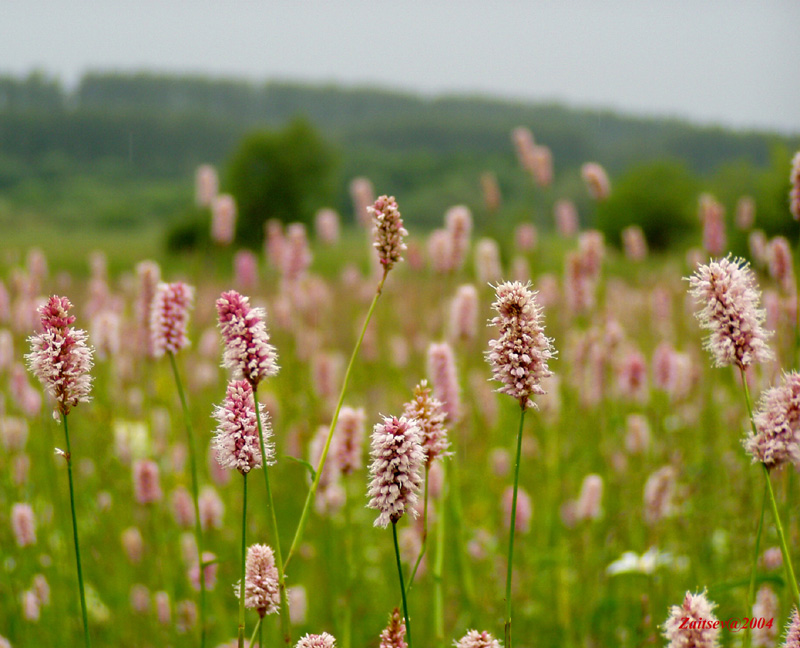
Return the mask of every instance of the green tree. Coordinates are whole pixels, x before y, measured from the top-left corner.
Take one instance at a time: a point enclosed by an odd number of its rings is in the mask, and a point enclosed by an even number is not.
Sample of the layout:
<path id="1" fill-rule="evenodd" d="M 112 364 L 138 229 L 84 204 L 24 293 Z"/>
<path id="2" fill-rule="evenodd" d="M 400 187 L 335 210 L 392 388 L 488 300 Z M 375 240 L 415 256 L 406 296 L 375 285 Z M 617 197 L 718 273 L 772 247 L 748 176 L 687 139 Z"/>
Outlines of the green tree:
<path id="1" fill-rule="evenodd" d="M 306 121 L 297 118 L 280 131 L 257 131 L 245 137 L 235 152 L 228 167 L 227 182 L 229 192 L 235 197 L 238 208 L 237 242 L 254 247 L 263 241 L 263 225 L 269 219 L 275 218 L 285 222 L 302 222 L 310 224 L 315 210 L 331 201 L 334 194 L 332 183 L 335 157 L 331 148 Z"/>
<path id="2" fill-rule="evenodd" d="M 651 248 L 664 249 L 679 242 L 687 233 L 698 226 L 696 208 L 699 190 L 697 182 L 681 162 L 665 160 L 635 167 L 625 174 L 616 182 L 609 199 L 598 206 L 597 227 L 602 230 L 609 242 L 619 245 L 622 229 L 635 223 L 642 228 Z"/>

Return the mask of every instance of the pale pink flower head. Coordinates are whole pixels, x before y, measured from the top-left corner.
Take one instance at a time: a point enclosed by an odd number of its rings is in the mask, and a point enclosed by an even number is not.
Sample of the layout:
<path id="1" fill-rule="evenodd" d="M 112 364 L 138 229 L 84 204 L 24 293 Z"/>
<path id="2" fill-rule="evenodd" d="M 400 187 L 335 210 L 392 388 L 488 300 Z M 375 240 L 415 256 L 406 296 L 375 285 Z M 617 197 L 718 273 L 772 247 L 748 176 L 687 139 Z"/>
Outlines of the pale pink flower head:
<path id="1" fill-rule="evenodd" d="M 452 263 L 452 240 L 450 235 L 446 229 L 435 229 L 429 236 L 427 244 L 427 251 L 429 260 L 434 271 L 442 274 L 447 273 L 453 270 Z"/>
<path id="2" fill-rule="evenodd" d="M 368 178 L 362 177 L 356 177 L 351 182 L 349 188 L 352 202 L 354 203 L 356 222 L 365 227 L 369 225 L 371 220 L 369 210 L 370 206 L 374 203 L 374 191 L 372 183 Z"/>
<path id="3" fill-rule="evenodd" d="M 643 231 L 641 227 L 637 225 L 633 225 L 623 229 L 622 234 L 623 245 L 626 257 L 632 261 L 637 262 L 641 262 L 646 258 L 648 249 L 646 239 Z"/>
<path id="4" fill-rule="evenodd" d="M 328 208 L 323 208 L 318 211 L 315 216 L 315 232 L 318 239 L 326 245 L 332 245 L 338 242 L 340 233 L 339 216 L 335 210 Z"/>
<path id="5" fill-rule="evenodd" d="M 484 201 L 487 211 L 494 214 L 499 208 L 502 201 L 502 197 L 496 176 L 491 172 L 485 172 L 481 175 L 480 182 Z"/>
<path id="6" fill-rule="evenodd" d="M 356 409 L 348 406 L 343 406 L 339 415 L 333 440 L 333 448 L 340 471 L 345 475 L 360 470 L 363 464 L 362 457 L 362 448 L 365 430 L 364 431 L 365 413 L 363 408 Z"/>
<path id="7" fill-rule="evenodd" d="M 211 205 L 212 210 L 211 237 L 214 242 L 220 245 L 229 245 L 234 241 L 237 211 L 235 199 L 229 194 L 221 194 L 213 198 Z"/>
<path id="8" fill-rule="evenodd" d="M 236 284 L 244 288 L 252 289 L 258 284 L 258 275 L 259 273 L 257 256 L 251 250 L 238 250 L 235 254 L 233 259 L 234 271 L 234 280 Z"/>
<path id="9" fill-rule="evenodd" d="M 717 619 L 713 612 L 717 605 L 708 600 L 704 592 L 696 594 L 687 591 L 683 604 L 679 606 L 673 606 L 670 611 L 670 615 L 664 625 L 664 637 L 669 640 L 668 648 L 718 648 L 718 642 L 720 631 L 718 623 L 714 628 Z"/>
<path id="10" fill-rule="evenodd" d="M 379 515 L 373 525 L 387 528 L 389 523 L 396 523 L 408 509 L 413 510 L 422 481 L 421 470 L 425 460 L 425 453 L 421 445 L 419 428 L 415 420 L 409 420 L 403 417 L 384 417 L 383 423 L 375 424 L 371 441 L 370 485 L 368 491 L 369 502 L 368 507 L 380 511 Z"/>
<path id="11" fill-rule="evenodd" d="M 500 250 L 498 242 L 491 238 L 486 237 L 479 239 L 475 247 L 474 256 L 475 272 L 478 279 L 479 283 L 484 284 L 494 281 L 499 281 L 503 274 L 500 256 Z"/>
<path id="12" fill-rule="evenodd" d="M 757 620 L 763 618 L 768 621 L 773 620 L 778 616 L 778 599 L 775 593 L 768 585 L 761 586 L 756 595 L 756 599 L 752 611 L 752 616 Z M 770 648 L 775 645 L 775 641 L 778 633 L 778 627 L 777 623 L 771 623 L 769 628 L 765 623 L 764 627 L 755 627 L 752 632 L 753 638 L 752 646 L 759 648 Z"/>
<path id="13" fill-rule="evenodd" d="M 790 175 L 790 183 L 791 187 L 789 196 L 790 202 L 790 212 L 795 220 L 800 220 L 800 150 L 793 157 Z"/>
<path id="14" fill-rule="evenodd" d="M 522 223 L 515 228 L 514 236 L 515 240 L 515 245 L 520 252 L 529 252 L 535 249 L 538 241 L 538 231 L 532 223 Z"/>
<path id="15" fill-rule="evenodd" d="M 800 648 L 800 616 L 796 607 L 792 613 L 790 622 L 787 628 L 787 632 L 784 643 L 782 648 Z"/>
<path id="16" fill-rule="evenodd" d="M 675 490 L 676 470 L 671 466 L 667 465 L 653 472 L 646 481 L 644 491 L 644 519 L 649 524 L 653 524 L 673 514 L 674 510 L 673 502 Z"/>
<path id="17" fill-rule="evenodd" d="M 617 371 L 617 384 L 620 394 L 627 399 L 640 402 L 645 402 L 649 395 L 647 375 L 647 365 L 644 356 L 637 349 L 630 349 L 624 355 L 619 363 Z"/>
<path id="18" fill-rule="evenodd" d="M 154 461 L 148 460 L 139 460 L 133 463 L 133 476 L 135 499 L 141 504 L 149 504 L 160 501 L 163 495 L 160 485 L 159 470 L 158 466 Z"/>
<path id="19" fill-rule="evenodd" d="M 703 194 L 700 198 L 699 214 L 703 227 L 703 248 L 711 255 L 719 256 L 724 253 L 727 242 L 725 229 L 724 214 L 724 208 L 714 197 L 709 194 Z"/>
<path id="20" fill-rule="evenodd" d="M 783 290 L 789 293 L 795 293 L 794 267 L 791 248 L 787 238 L 778 236 L 769 241 L 767 249 L 767 257 L 769 273 L 776 280 Z"/>
<path id="21" fill-rule="evenodd" d="M 191 528 L 195 522 L 195 515 L 192 497 L 188 490 L 182 486 L 178 486 L 172 493 L 171 500 L 171 504 L 175 521 L 177 525 L 183 528 Z"/>
<path id="22" fill-rule="evenodd" d="M 754 276 L 747 263 L 740 259 L 729 256 L 718 261 L 712 261 L 706 265 L 700 265 L 693 276 L 688 279 L 691 287 L 690 293 L 701 308 L 696 315 L 703 328 L 710 331 L 704 345 L 713 355 L 716 367 L 734 364 L 742 370 L 754 363 L 766 362 L 774 357 L 766 342 L 772 334 L 764 329 L 765 312 L 759 307 L 760 295 Z"/>
<path id="23" fill-rule="evenodd" d="M 153 356 L 157 358 L 169 353 L 176 353 L 190 344 L 187 332 L 190 311 L 193 306 L 194 288 L 182 282 L 168 283 L 158 283 L 151 305 L 150 314 L 150 331 Z"/>
<path id="24" fill-rule="evenodd" d="M 244 475 L 254 468 L 260 468 L 262 464 L 257 416 L 254 401 L 253 389 L 247 380 L 239 380 L 229 382 L 223 404 L 215 409 L 213 416 L 219 423 L 212 443 L 216 451 L 216 457 L 221 466 L 235 469 Z M 263 410 L 263 406 L 259 403 L 259 407 L 268 466 L 274 463 L 274 449 L 271 442 L 272 432 L 268 414 Z"/>
<path id="25" fill-rule="evenodd" d="M 215 489 L 211 486 L 206 486 L 201 491 L 198 498 L 198 506 L 200 515 L 201 527 L 205 531 L 211 528 L 218 529 L 222 527 L 225 508 L 224 503 Z"/>
<path id="26" fill-rule="evenodd" d="M 286 249 L 286 240 L 284 234 L 282 221 L 276 219 L 269 219 L 264 226 L 264 249 L 267 260 L 272 266 L 278 269 L 283 269 L 283 259 Z"/>
<path id="27" fill-rule="evenodd" d="M 446 455 L 449 447 L 447 436 L 447 431 L 444 425 L 447 415 L 444 409 L 442 402 L 433 396 L 431 388 L 427 386 L 428 381 L 424 380 L 415 387 L 413 399 L 404 405 L 404 416 L 408 419 L 416 421 L 421 434 L 421 443 L 426 455 L 426 463 L 429 467 L 433 461 L 439 457 Z"/>
<path id="28" fill-rule="evenodd" d="M 472 226 L 472 216 L 469 208 L 463 205 L 458 205 L 448 209 L 445 215 L 446 228 L 451 240 L 451 268 L 454 270 L 461 268 L 466 258 L 469 249 Z"/>
<path id="29" fill-rule="evenodd" d="M 533 505 L 531 497 L 524 488 L 519 486 L 517 496 L 515 522 L 515 531 L 519 533 L 526 534 L 530 531 L 530 526 L 533 513 Z M 509 530 L 511 523 L 513 500 L 513 487 L 509 486 L 503 491 L 502 501 L 505 527 Z"/>
<path id="30" fill-rule="evenodd" d="M 157 591 L 154 596 L 154 602 L 156 610 L 156 615 L 159 622 L 163 625 L 169 625 L 171 618 L 171 604 L 169 594 L 165 591 Z"/>
<path id="31" fill-rule="evenodd" d="M 607 199 L 610 193 L 610 182 L 604 168 L 600 164 L 592 162 L 587 162 L 581 168 L 581 175 L 589 193 L 594 200 L 601 201 Z"/>
<path id="32" fill-rule="evenodd" d="M 450 307 L 450 323 L 449 327 L 450 335 L 453 339 L 468 341 L 475 339 L 477 332 L 479 301 L 478 291 L 473 284 L 465 284 L 458 287 Z"/>
<path id="33" fill-rule="evenodd" d="M 381 632 L 380 639 L 380 644 L 379 648 L 407 648 L 407 644 L 405 640 L 406 630 L 405 622 L 403 616 L 398 608 L 394 608 L 389 617 L 389 622 L 386 628 Z"/>
<path id="34" fill-rule="evenodd" d="M 745 195 L 740 197 L 737 202 L 735 216 L 735 223 L 738 229 L 746 231 L 752 228 L 755 222 L 756 206 L 754 199 L 750 196 Z"/>
<path id="35" fill-rule="evenodd" d="M 536 301 L 536 293 L 530 290 L 530 286 L 517 282 L 505 282 L 496 287 L 496 300 L 492 305 L 498 314 L 489 322 L 498 329 L 499 337 L 490 341 L 486 357 L 492 368 L 493 379 L 502 384 L 498 392 L 507 394 L 518 401 L 523 409 L 534 406 L 530 398 L 534 394 L 545 394 L 540 382 L 552 374 L 547 364 L 555 355 L 551 340 L 545 336 L 542 324 L 541 308 Z"/>
<path id="36" fill-rule="evenodd" d="M 11 523 L 12 529 L 17 545 L 21 547 L 32 545 L 36 543 L 36 523 L 34 513 L 32 508 L 29 504 L 23 503 L 17 503 L 12 506 L 11 517 Z"/>
<path id="37" fill-rule="evenodd" d="M 132 585 L 130 592 L 130 604 L 132 611 L 138 614 L 145 614 L 150 610 L 151 603 L 150 590 L 144 585 L 140 583 Z"/>
<path id="38" fill-rule="evenodd" d="M 144 546 L 143 540 L 141 533 L 137 527 L 129 527 L 123 531 L 120 537 L 122 546 L 129 561 L 134 564 L 139 563 L 142 557 Z"/>
<path id="39" fill-rule="evenodd" d="M 225 347 L 222 365 L 232 370 L 235 378 L 244 378 L 255 388 L 263 378 L 277 375 L 276 350 L 269 342 L 263 309 L 250 307 L 248 298 L 233 290 L 222 293 L 216 304 L 219 324 Z"/>
<path id="40" fill-rule="evenodd" d="M 216 584 L 218 565 L 215 554 L 206 550 L 203 554 L 203 571 L 205 587 L 207 591 L 213 590 Z M 202 585 L 200 575 L 200 562 L 196 561 L 190 568 L 188 572 L 188 577 L 192 586 L 195 591 L 200 591 Z"/>
<path id="41" fill-rule="evenodd" d="M 384 269 L 387 273 L 398 262 L 402 260 L 402 253 L 408 248 L 403 241 L 403 237 L 409 234 L 403 226 L 403 222 L 395 197 L 383 195 L 378 198 L 368 210 L 373 219 L 373 233 L 374 241 L 373 246 L 377 250 L 379 260 Z"/>
<path id="42" fill-rule="evenodd" d="M 459 640 L 454 642 L 455 648 L 501 648 L 501 644 L 489 632 L 485 631 L 480 632 L 476 630 L 469 630 L 466 635 Z"/>
<path id="43" fill-rule="evenodd" d="M 431 343 L 428 349 L 427 368 L 433 387 L 435 395 L 442 403 L 449 422 L 454 423 L 461 418 L 461 405 L 459 384 L 452 347 L 446 343 Z"/>
<path id="44" fill-rule="evenodd" d="M 533 173 L 535 140 L 531 131 L 526 127 L 520 126 L 513 129 L 511 136 L 520 166 L 525 170 Z"/>
<path id="45" fill-rule="evenodd" d="M 776 468 L 790 462 L 800 466 L 800 374 L 794 371 L 784 375 L 780 385 L 766 390 L 762 395 L 758 409 L 752 418 L 756 429 L 756 435 L 751 432 L 744 442 L 745 450 L 752 456 L 754 462 L 759 461 L 765 464 L 768 469 Z"/>
<path id="46" fill-rule="evenodd" d="M 573 202 L 567 199 L 561 199 L 554 204 L 554 215 L 557 229 L 560 235 L 566 238 L 570 238 L 577 233 L 579 225 L 577 208 Z"/>
<path id="47" fill-rule="evenodd" d="M 584 478 L 576 505 L 575 511 L 578 519 L 587 520 L 597 520 L 602 514 L 602 505 L 603 481 L 599 474 L 590 474 Z"/>
<path id="48" fill-rule="evenodd" d="M 197 167 L 195 175 L 195 201 L 198 207 L 209 207 L 214 199 L 217 195 L 219 186 L 218 176 L 214 167 L 208 164 L 204 164 Z"/>
<path id="49" fill-rule="evenodd" d="M 280 606 L 279 578 L 273 551 L 268 545 L 260 544 L 255 544 L 248 547 L 245 562 L 245 582 L 244 587 L 245 607 L 249 609 L 255 609 L 262 618 L 268 614 L 278 613 Z M 238 595 L 241 588 L 237 584 L 236 589 Z"/>
<path id="50" fill-rule="evenodd" d="M 87 335 L 85 331 L 71 327 L 76 318 L 68 313 L 72 305 L 66 297 L 53 296 L 38 310 L 41 320 L 42 332 L 30 337 L 31 352 L 25 356 L 30 371 L 37 377 L 57 403 L 57 411 L 66 416 L 73 407 L 81 402 L 88 402 L 92 379 L 89 373 L 92 367 L 92 350 L 87 344 Z"/>
<path id="51" fill-rule="evenodd" d="M 321 634 L 307 634 L 298 641 L 295 648 L 336 648 L 336 639 L 328 633 L 324 632 Z"/>
<path id="52" fill-rule="evenodd" d="M 284 248 L 281 255 L 281 264 L 280 268 L 284 279 L 290 282 L 296 282 L 305 276 L 312 261 L 312 254 L 310 249 L 305 225 L 301 223 L 291 223 L 287 228 Z"/>

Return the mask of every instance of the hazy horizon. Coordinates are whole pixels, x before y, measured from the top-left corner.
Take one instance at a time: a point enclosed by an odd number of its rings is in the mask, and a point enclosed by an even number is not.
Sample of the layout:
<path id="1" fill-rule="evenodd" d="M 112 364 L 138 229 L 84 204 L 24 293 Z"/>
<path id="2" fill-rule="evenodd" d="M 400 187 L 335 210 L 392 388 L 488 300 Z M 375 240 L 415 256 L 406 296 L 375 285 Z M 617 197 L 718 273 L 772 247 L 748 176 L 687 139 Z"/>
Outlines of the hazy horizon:
<path id="1" fill-rule="evenodd" d="M 612 0 L 602 5 L 576 0 L 534 5 L 501 0 L 490 8 L 471 0 L 452 8 L 448 3 L 410 1 L 401 6 L 360 0 L 303 6 L 284 0 L 269 3 L 233 2 L 223 7 L 211 2 L 145 2 L 132 5 L 113 0 L 97 5 L 80 0 L 68 6 L 53 0 L 33 0 L 24 4 L 5 4 L 0 10 L 5 33 L 0 42 L 0 73 L 24 74 L 36 68 L 59 79 L 69 88 L 87 71 L 175 73 L 240 78 L 256 83 L 270 80 L 355 87 L 376 87 L 427 96 L 479 96 L 528 102 L 555 102 L 578 108 L 609 109 L 633 116 L 672 118 L 736 128 L 800 133 L 800 84 L 796 83 L 800 44 L 794 32 L 800 21 L 800 3 L 784 0 L 697 3 L 684 0 L 644 5 L 634 0 Z"/>

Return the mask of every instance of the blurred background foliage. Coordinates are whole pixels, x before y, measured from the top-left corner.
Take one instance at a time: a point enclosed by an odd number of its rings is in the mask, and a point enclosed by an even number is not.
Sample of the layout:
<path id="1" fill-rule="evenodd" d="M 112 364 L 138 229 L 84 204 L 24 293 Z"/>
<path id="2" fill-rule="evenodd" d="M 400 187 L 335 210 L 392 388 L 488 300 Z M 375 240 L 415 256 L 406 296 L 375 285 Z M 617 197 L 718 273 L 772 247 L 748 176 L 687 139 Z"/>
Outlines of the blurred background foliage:
<path id="1" fill-rule="evenodd" d="M 438 226 L 447 207 L 466 203 L 474 213 L 477 232 L 499 236 L 521 220 L 532 220 L 541 228 L 552 228 L 552 204 L 561 197 L 575 200 L 583 226 L 602 227 L 610 242 L 618 244 L 621 228 L 639 222 L 654 249 L 678 244 L 700 225 L 696 217 L 698 193 L 706 191 L 715 195 L 731 218 L 740 195 L 753 195 L 757 206 L 757 225 L 770 234 L 794 234 L 795 223 L 786 218 L 789 162 L 800 145 L 800 135 L 737 131 L 676 120 L 627 116 L 608 111 L 577 109 L 553 103 L 532 104 L 477 97 L 443 97 L 431 99 L 386 90 L 273 82 L 259 84 L 213 77 L 99 72 L 84 74 L 74 89 L 39 71 L 24 77 L 0 76 L 0 224 L 69 229 L 80 226 L 98 232 L 168 232 L 172 248 L 196 246 L 206 236 L 207 215 L 192 208 L 193 170 L 201 163 L 219 167 L 223 191 L 235 194 L 239 205 L 239 243 L 258 245 L 264 218 L 308 222 L 316 208 L 332 206 L 349 222 L 353 219 L 348 183 L 355 176 L 369 177 L 377 193 L 393 193 L 401 200 L 408 225 L 423 231 Z M 554 185 L 542 191 L 519 168 L 509 134 L 513 128 L 522 125 L 531 129 L 537 142 L 552 149 L 555 171 Z M 579 165 L 592 159 L 604 165 L 612 180 L 612 199 L 596 208 L 580 182 Z M 483 204 L 479 177 L 488 170 L 496 176 L 502 197 L 501 210 L 491 214 Z"/>

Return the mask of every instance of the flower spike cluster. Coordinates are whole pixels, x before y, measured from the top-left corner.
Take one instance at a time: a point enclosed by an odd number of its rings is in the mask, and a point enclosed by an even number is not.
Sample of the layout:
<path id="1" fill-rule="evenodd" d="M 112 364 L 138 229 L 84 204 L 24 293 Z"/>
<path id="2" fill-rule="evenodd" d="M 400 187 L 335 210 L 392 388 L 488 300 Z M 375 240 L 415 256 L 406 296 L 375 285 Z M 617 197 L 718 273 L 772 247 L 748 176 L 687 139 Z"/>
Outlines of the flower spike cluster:
<path id="1" fill-rule="evenodd" d="M 372 461 L 370 468 L 371 479 L 368 491 L 370 499 L 368 507 L 381 511 L 373 525 L 386 528 L 390 522 L 395 523 L 400 519 L 406 510 L 412 508 L 417 500 L 417 494 L 422 483 L 421 469 L 425 461 L 425 453 L 421 445 L 419 428 L 415 420 L 409 420 L 404 417 L 384 417 L 383 423 L 375 424 L 371 441 L 371 455 Z"/>
<path id="2" fill-rule="evenodd" d="M 219 423 L 213 442 L 213 447 L 216 452 L 217 460 L 222 467 L 238 469 L 241 474 L 247 474 L 251 469 L 262 467 L 262 460 L 259 441 L 258 425 L 252 388 L 246 380 L 230 381 L 223 405 L 216 408 L 213 415 Z M 263 411 L 263 406 L 259 403 L 259 409 L 262 422 L 267 456 L 267 464 L 271 466 L 274 462 L 274 450 L 270 439 L 272 435 L 268 414 Z"/>
<path id="3" fill-rule="evenodd" d="M 92 358 L 92 349 L 87 344 L 87 335 L 84 330 L 73 328 L 75 317 L 67 313 L 73 306 L 66 297 L 52 296 L 39 310 L 42 328 L 42 332 L 29 338 L 31 352 L 25 356 L 30 371 L 37 377 L 57 403 L 57 412 L 66 416 L 74 406 L 81 402 L 88 402 L 92 379 L 89 373 L 93 365 Z"/>
<path id="4" fill-rule="evenodd" d="M 167 353 L 176 353 L 189 345 L 187 331 L 189 316 L 189 312 L 193 306 L 194 288 L 182 282 L 170 283 L 158 283 L 151 305 L 150 318 L 151 350 L 154 357 L 158 358 L 163 356 Z"/>
<path id="5" fill-rule="evenodd" d="M 481 632 L 474 630 L 469 630 L 468 633 L 453 645 L 457 648 L 500 648 L 500 643 L 489 633 L 485 631 Z"/>
<path id="6" fill-rule="evenodd" d="M 687 591 L 683 604 L 679 606 L 672 606 L 669 617 L 664 625 L 664 637 L 669 640 L 668 648 L 718 648 L 719 624 L 714 624 L 717 619 L 713 613 L 716 605 L 707 599 L 705 593 L 693 594 Z"/>
<path id="7" fill-rule="evenodd" d="M 694 275 L 689 278 L 691 288 L 690 292 L 701 309 L 696 315 L 703 328 L 710 332 L 704 346 L 713 354 L 716 366 L 721 367 L 734 364 L 742 370 L 752 364 L 770 360 L 773 356 L 766 342 L 772 334 L 764 329 L 765 311 L 759 307 L 760 295 L 753 273 L 746 262 L 730 256 L 698 267 Z"/>
<path id="8" fill-rule="evenodd" d="M 308 634 L 301 638 L 296 645 L 296 648 L 335 648 L 336 644 L 336 639 L 328 633 L 324 632 L 320 634 Z"/>
<path id="9" fill-rule="evenodd" d="M 264 310 L 260 308 L 252 308 L 249 303 L 249 299 L 235 291 L 222 292 L 216 304 L 220 329 L 225 345 L 223 356 L 223 365 L 233 371 L 235 378 L 245 378 L 254 388 L 266 377 L 274 376 L 278 371 L 276 350 L 270 343 L 266 327 Z"/>
<path id="10" fill-rule="evenodd" d="M 447 430 L 444 425 L 447 414 L 441 401 L 433 396 L 426 380 L 415 386 L 413 399 L 404 405 L 404 415 L 409 419 L 415 420 L 420 430 L 422 447 L 426 454 L 426 463 L 429 467 L 436 458 L 447 454 L 449 443 L 447 436 Z"/>
<path id="11" fill-rule="evenodd" d="M 409 648 L 405 640 L 406 628 L 403 616 L 398 608 L 395 607 L 389 618 L 389 622 L 386 628 L 380 633 L 380 644 L 379 648 Z"/>
<path id="12" fill-rule="evenodd" d="M 526 285 L 519 282 L 505 282 L 496 287 L 497 301 L 492 305 L 498 314 L 489 322 L 498 328 L 500 335 L 489 342 L 489 350 L 486 355 L 493 371 L 493 379 L 503 383 L 498 392 L 507 394 L 518 400 L 523 409 L 535 406 L 529 398 L 534 394 L 541 395 L 545 393 L 541 385 L 542 380 L 552 375 L 547 364 L 555 355 L 551 340 L 544 335 L 544 329 L 541 323 L 541 309 L 536 300 L 535 293 Z"/>
<path id="13" fill-rule="evenodd" d="M 374 246 L 378 253 L 380 262 L 384 267 L 385 272 L 391 270 L 394 264 L 402 260 L 402 252 L 408 248 L 403 241 L 403 237 L 409 234 L 403 226 L 403 222 L 395 198 L 384 195 L 378 198 L 372 206 L 367 208 L 368 213 L 372 214 L 374 225 L 373 233 L 374 237 Z"/>
<path id="14" fill-rule="evenodd" d="M 262 544 L 255 544 L 248 547 L 245 563 L 245 583 L 244 587 L 245 607 L 249 609 L 255 609 L 263 619 L 265 615 L 279 612 L 280 602 L 278 572 L 275 562 L 273 551 L 269 546 Z M 237 586 L 237 596 L 240 588 Z"/>
<path id="15" fill-rule="evenodd" d="M 765 464 L 767 468 L 774 468 L 790 462 L 800 466 L 800 374 L 794 371 L 784 375 L 781 385 L 766 390 L 761 398 L 758 411 L 754 414 L 753 421 L 757 434 L 750 434 L 744 441 L 745 450 L 752 455 L 754 462 L 759 461 Z"/>

